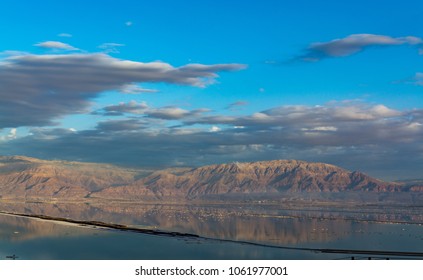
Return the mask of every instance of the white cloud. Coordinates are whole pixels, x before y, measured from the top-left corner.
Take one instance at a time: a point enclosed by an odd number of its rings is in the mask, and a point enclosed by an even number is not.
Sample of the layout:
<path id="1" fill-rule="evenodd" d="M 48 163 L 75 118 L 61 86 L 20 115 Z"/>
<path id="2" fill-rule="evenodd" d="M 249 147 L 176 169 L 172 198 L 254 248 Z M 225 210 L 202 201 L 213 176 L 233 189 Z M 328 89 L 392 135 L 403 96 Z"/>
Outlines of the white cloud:
<path id="1" fill-rule="evenodd" d="M 308 106 L 298 105 L 277 107 L 248 115 L 244 116 L 205 115 L 196 118 L 185 120 L 185 124 L 197 124 L 226 125 L 239 128 L 243 127 L 247 130 L 260 130 L 264 131 L 271 130 L 277 131 L 283 128 L 289 131 L 299 133 L 302 131 L 328 131 L 326 132 L 335 131 L 339 132 L 351 127 L 357 127 L 363 125 L 369 125 L 373 123 L 396 123 L 399 119 L 404 118 L 404 112 L 395 110 L 382 105 L 370 105 L 362 103 L 352 102 L 343 102 L 317 106 Z"/>
<path id="2" fill-rule="evenodd" d="M 265 160 L 281 158 L 291 158 L 327 162 L 361 169 L 374 170 L 378 169 L 388 173 L 397 172 L 420 174 L 423 167 L 423 109 L 395 110 L 387 106 L 362 103 L 356 101 L 332 103 L 319 106 L 282 106 L 243 116 L 232 116 L 201 114 L 175 107 L 152 108 L 145 103 L 133 101 L 103 108 L 104 113 L 118 114 L 120 117 L 99 122 L 94 129 L 73 131 L 69 129 L 31 129 L 32 135 L 17 138 L 12 141 L 4 141 L 0 147 L 0 153 L 15 153 L 54 158 L 78 159 L 136 165 L 161 166 L 171 165 L 174 161 L 183 161 L 193 165 L 250 160 Z M 346 116 L 338 113 L 346 111 L 351 114 Z M 68 146 L 74 147 L 70 150 L 61 148 Z M 156 115 L 147 116 L 148 112 Z"/>
<path id="3" fill-rule="evenodd" d="M 16 128 L 12 128 L 7 135 L 1 136 L 0 137 L 0 141 L 8 141 L 13 140 L 17 138 L 17 130 Z"/>
<path id="4" fill-rule="evenodd" d="M 133 25 L 133 22 L 132 21 L 129 21 L 125 22 L 125 25 L 128 26 L 128 27 Z"/>
<path id="5" fill-rule="evenodd" d="M 191 114 L 190 111 L 175 107 L 162 107 L 164 108 L 150 109 L 145 112 L 148 118 L 149 117 L 162 119 L 171 120 L 176 119 L 180 119 L 188 116 Z"/>
<path id="6" fill-rule="evenodd" d="M 94 114 L 99 114 L 107 116 L 121 116 L 126 113 L 133 114 L 144 114 L 149 107 L 146 102 L 141 102 L 139 103 L 133 100 L 127 103 L 122 102 L 117 105 L 112 105 L 102 108 L 101 112 L 94 112 Z"/>
<path id="7" fill-rule="evenodd" d="M 329 131 L 336 131 L 339 129 L 333 126 L 318 126 L 320 127 L 308 128 L 303 128 L 300 130 L 305 131 L 324 131 L 322 132 Z"/>
<path id="8" fill-rule="evenodd" d="M 41 42 L 34 45 L 35 46 L 43 48 L 53 49 L 62 50 L 69 50 L 67 51 L 76 50 L 80 50 L 68 44 L 57 41 L 44 41 L 46 42 Z"/>
<path id="9" fill-rule="evenodd" d="M 419 131 L 423 129 L 423 124 L 418 122 L 412 122 L 408 124 L 405 127 L 405 129 L 416 131 Z"/>
<path id="10" fill-rule="evenodd" d="M 350 120 L 373 120 L 379 118 L 386 118 L 393 117 L 401 115 L 401 112 L 391 109 L 390 109 L 383 105 L 376 105 L 369 108 L 362 108 L 364 107 L 353 105 L 355 106 L 349 106 L 337 107 L 334 112 L 334 116 L 335 116 L 341 119 Z"/>
<path id="11" fill-rule="evenodd" d="M 372 47 L 382 47 L 402 45 L 421 46 L 423 45 L 423 41 L 421 38 L 412 36 L 398 37 L 392 37 L 383 35 L 367 34 L 353 34 L 343 38 L 334 40 L 327 42 L 312 43 L 306 50 L 304 54 L 296 58 L 304 61 L 315 62 L 328 57 L 340 57 L 352 55 Z"/>
<path id="12" fill-rule="evenodd" d="M 125 84 L 127 85 L 123 85 L 119 90 L 121 93 L 128 94 L 132 94 L 149 93 L 156 93 L 159 91 L 154 89 L 149 89 L 143 88 L 135 84 Z"/>
<path id="13" fill-rule="evenodd" d="M 370 112 L 375 116 L 383 117 L 386 118 L 400 116 L 401 114 L 401 112 L 389 108 L 383 105 L 379 104 L 372 107 L 371 106 Z"/>
<path id="14" fill-rule="evenodd" d="M 222 131 L 220 130 L 222 129 L 217 126 L 212 126 L 209 131 L 212 132 L 217 132 Z"/>
<path id="15" fill-rule="evenodd" d="M 75 132 L 68 129 L 31 129 L 32 135 L 18 138 L 0 145 L 0 153 L 16 153 L 36 156 L 39 152 L 47 157 L 73 159 L 77 157 L 89 161 L 99 161 L 126 164 L 156 166 L 165 166 L 177 160 L 188 162 L 191 166 L 234 161 L 291 158 L 327 162 L 360 169 L 375 170 L 391 175 L 392 172 L 419 175 L 423 166 L 423 110 L 395 110 L 384 105 L 345 102 L 327 104 L 320 106 L 283 106 L 244 116 L 211 116 L 199 114 L 194 116 L 191 111 L 174 107 L 152 108 L 134 101 L 129 103 L 122 103 L 109 110 L 117 112 L 139 110 L 144 113 L 140 116 L 132 115 L 125 119 L 109 120 L 100 122 L 95 129 Z M 154 118 L 145 118 L 146 111 L 162 113 Z M 342 107 L 348 107 L 347 112 L 354 112 L 347 117 L 337 113 L 347 111 Z M 183 124 L 176 126 L 168 126 L 181 118 Z M 201 129 L 202 126 L 188 126 L 191 124 L 209 125 L 207 130 Z M 62 149 L 67 146 L 72 146 L 72 150 Z M 116 152 L 117 147 L 123 147 Z"/>
<path id="16" fill-rule="evenodd" d="M 195 109 L 191 110 L 187 110 L 180 108 L 172 106 L 168 106 L 156 108 L 148 106 L 146 102 L 141 102 L 131 101 L 127 103 L 122 102 L 117 105 L 113 105 L 107 106 L 103 108 L 92 113 L 92 114 L 96 115 L 111 116 L 122 116 L 128 114 L 139 115 L 138 118 L 158 119 L 163 120 L 176 120 L 189 119 L 201 116 L 204 113 L 210 112 L 210 109 L 204 108 Z"/>
<path id="17" fill-rule="evenodd" d="M 200 87 L 204 87 L 209 84 L 213 84 L 218 76 L 216 72 L 227 71 L 235 71 L 245 68 L 245 65 L 237 64 L 195 65 L 188 64 L 177 68 L 165 62 L 154 62 L 146 63 L 135 61 L 117 59 L 103 53 L 85 53 L 83 54 L 40 55 L 25 54 L 10 56 L 0 60 L 0 128 L 26 126 L 39 126 L 52 125 L 54 119 L 65 115 L 85 112 L 90 105 L 90 101 L 105 91 L 120 90 L 129 84 L 136 84 L 145 82 L 154 83 L 168 83 Z"/>
<path id="18" fill-rule="evenodd" d="M 259 112 L 255 113 L 251 116 L 252 121 L 253 120 L 259 122 L 264 122 L 268 121 L 272 119 L 273 118 L 265 113 Z"/>
<path id="19" fill-rule="evenodd" d="M 10 131 L 9 135 L 8 136 L 13 139 L 15 139 L 17 135 L 17 130 L 16 128 L 12 128 Z"/>

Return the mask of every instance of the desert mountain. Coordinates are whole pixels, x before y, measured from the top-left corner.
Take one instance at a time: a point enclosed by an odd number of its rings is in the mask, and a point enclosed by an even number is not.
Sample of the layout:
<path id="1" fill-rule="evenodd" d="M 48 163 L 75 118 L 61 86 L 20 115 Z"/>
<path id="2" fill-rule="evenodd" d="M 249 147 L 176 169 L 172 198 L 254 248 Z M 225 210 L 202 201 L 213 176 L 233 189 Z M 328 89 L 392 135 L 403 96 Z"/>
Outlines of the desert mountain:
<path id="1" fill-rule="evenodd" d="M 92 192 L 100 190 L 107 187 L 129 184 L 134 181 L 134 176 L 138 175 L 136 171 L 120 169 L 110 165 L 75 162 L 59 161 L 48 161 L 32 158 L 20 156 L 13 156 L 11 157 L 0 157 L 0 196 L 5 197 L 29 198 L 33 197 L 50 198 L 58 198 L 75 199 L 84 198 Z"/>
<path id="2" fill-rule="evenodd" d="M 372 192 L 394 192 L 410 190 L 400 184 L 384 182 L 370 177 L 360 172 L 351 172 L 333 165 L 292 160 L 269 161 L 246 163 L 237 163 L 213 165 L 190 169 L 169 169 L 155 172 L 126 186 L 107 188 L 91 195 L 97 197 L 138 199 L 153 198 L 163 199 L 170 198 L 178 198 L 193 199 L 226 194 L 249 194 L 272 193 L 321 192 L 367 191 Z"/>
<path id="3" fill-rule="evenodd" d="M 283 160 L 242 163 L 220 164 L 194 168 L 174 168 L 151 172 L 143 170 L 132 170 L 119 168 L 111 165 L 75 162 L 38 160 L 33 158 L 16 156 L 12 157 L 0 157 L 0 194 L 3 198 L 16 197 L 20 198 L 71 199 L 96 198 L 111 199 L 146 200 L 180 200 L 207 199 L 207 197 L 243 194 L 267 194 L 313 192 L 385 192 L 422 191 L 421 187 L 415 185 L 396 183 L 388 183 L 368 176 L 359 172 L 351 172 L 333 165 L 292 160 Z"/>

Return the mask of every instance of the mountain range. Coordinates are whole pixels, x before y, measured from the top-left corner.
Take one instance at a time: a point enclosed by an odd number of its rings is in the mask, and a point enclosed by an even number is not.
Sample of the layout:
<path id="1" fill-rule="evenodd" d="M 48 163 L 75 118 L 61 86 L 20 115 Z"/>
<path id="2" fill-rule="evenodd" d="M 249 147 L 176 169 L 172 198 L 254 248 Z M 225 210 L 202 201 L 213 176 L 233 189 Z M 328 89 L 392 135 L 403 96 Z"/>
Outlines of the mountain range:
<path id="1" fill-rule="evenodd" d="M 263 194 L 270 195 L 302 193 L 336 193 L 359 192 L 385 193 L 394 192 L 423 192 L 423 186 L 422 181 L 395 182 L 385 182 L 356 171 L 352 172 L 333 165 L 322 163 L 316 163 L 294 160 L 281 160 L 239 163 L 219 164 L 193 168 L 172 168 L 161 170 L 129 169 L 106 164 L 75 162 L 57 160 L 53 161 L 43 160 L 21 156 L 0 156 L 0 198 L 73 200 L 92 199 L 136 200 L 141 201 L 158 201 L 206 200 L 211 197 L 217 197 L 222 198 L 237 195 L 245 196 Z"/>

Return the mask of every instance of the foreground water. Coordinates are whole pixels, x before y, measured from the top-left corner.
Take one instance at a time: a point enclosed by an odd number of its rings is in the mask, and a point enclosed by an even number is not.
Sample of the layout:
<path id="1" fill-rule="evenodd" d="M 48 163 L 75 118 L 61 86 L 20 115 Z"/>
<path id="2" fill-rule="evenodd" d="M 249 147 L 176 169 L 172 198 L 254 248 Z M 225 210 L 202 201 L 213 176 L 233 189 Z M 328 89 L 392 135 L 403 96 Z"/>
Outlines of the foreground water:
<path id="1" fill-rule="evenodd" d="M 1 203 L 0 210 L 9 212 L 84 220 L 91 220 L 127 225 L 135 227 L 165 230 L 196 234 L 207 238 L 180 238 L 150 235 L 80 226 L 31 218 L 6 215 L 0 215 L 0 258 L 15 255 L 22 259 L 327 259 L 350 258 L 355 254 L 343 254 L 323 253 L 311 249 L 340 249 L 408 252 L 423 253 L 423 219 L 420 207 L 412 207 L 399 209 L 390 207 L 345 208 L 335 207 L 314 207 L 274 206 L 218 205 L 210 206 L 114 204 L 97 204 Z M 357 255 L 356 257 L 387 257 L 379 255 Z M 392 258 L 403 258 L 400 256 L 388 256 Z M 259 244 L 263 247 L 245 242 Z"/>

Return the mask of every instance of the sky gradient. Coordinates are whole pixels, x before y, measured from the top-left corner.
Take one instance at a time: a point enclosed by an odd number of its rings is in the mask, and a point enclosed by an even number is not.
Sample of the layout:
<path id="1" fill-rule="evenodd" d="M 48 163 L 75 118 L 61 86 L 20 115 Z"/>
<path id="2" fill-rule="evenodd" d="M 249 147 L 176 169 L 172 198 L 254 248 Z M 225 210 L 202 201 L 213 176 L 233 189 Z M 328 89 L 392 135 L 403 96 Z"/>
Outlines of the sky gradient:
<path id="1" fill-rule="evenodd" d="M 42 158 L 114 163 L 123 166 L 153 167 L 194 166 L 226 162 L 283 159 L 296 159 L 330 163 L 388 180 L 422 177 L 423 161 L 423 2 L 418 0 L 390 1 L 238 1 L 18 1 L 6 0 L 1 3 L 0 31 L 2 35 L 0 49 L 0 154 L 32 156 Z"/>

